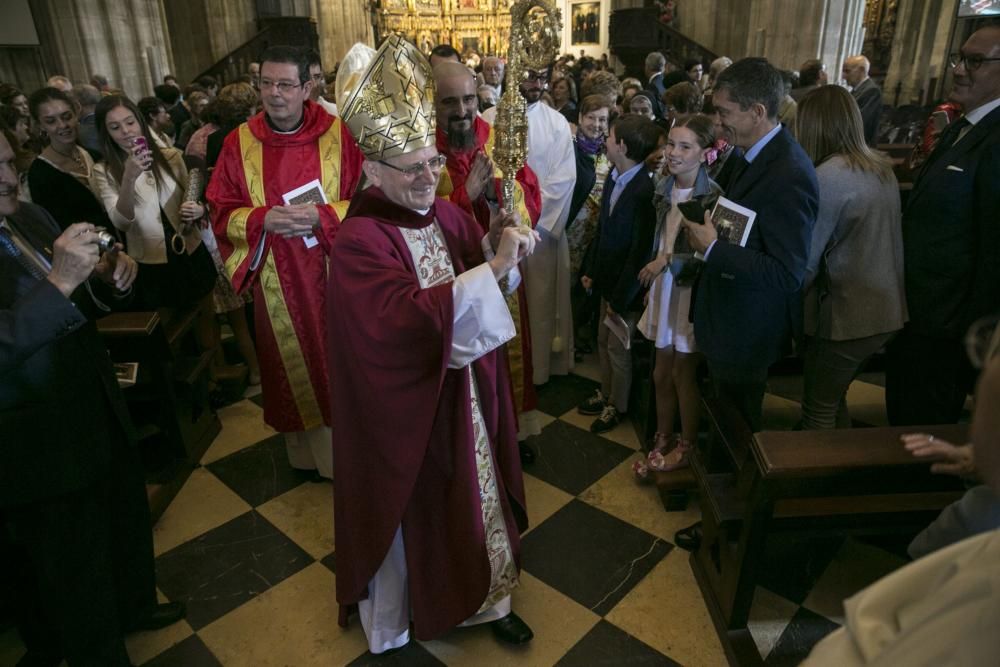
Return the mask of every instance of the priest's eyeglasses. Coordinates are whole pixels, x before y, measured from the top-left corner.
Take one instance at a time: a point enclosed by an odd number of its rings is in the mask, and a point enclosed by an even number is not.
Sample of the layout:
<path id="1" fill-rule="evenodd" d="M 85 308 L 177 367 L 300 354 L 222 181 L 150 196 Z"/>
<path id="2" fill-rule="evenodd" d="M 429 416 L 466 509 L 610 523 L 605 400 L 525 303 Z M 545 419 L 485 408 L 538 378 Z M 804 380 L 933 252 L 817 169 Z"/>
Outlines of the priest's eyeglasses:
<path id="1" fill-rule="evenodd" d="M 406 167 L 398 167 L 380 159 L 378 162 L 395 170 L 409 177 L 414 178 L 422 174 L 425 168 L 429 168 L 432 172 L 436 172 L 442 169 L 446 162 L 446 156 L 442 155 L 438 155 L 426 161 L 422 161 Z"/>
<path id="2" fill-rule="evenodd" d="M 949 55 L 949 63 L 952 68 L 956 67 L 961 63 L 963 63 L 967 71 L 977 71 L 984 63 L 989 62 L 1000 61 L 1000 57 L 987 57 L 977 54 L 966 55 L 959 53 L 953 53 Z"/>
<path id="3" fill-rule="evenodd" d="M 268 79 L 259 79 L 258 87 L 262 91 L 270 90 L 272 87 L 277 89 L 279 93 L 284 94 L 302 86 L 302 82 L 280 81 L 275 82 Z"/>

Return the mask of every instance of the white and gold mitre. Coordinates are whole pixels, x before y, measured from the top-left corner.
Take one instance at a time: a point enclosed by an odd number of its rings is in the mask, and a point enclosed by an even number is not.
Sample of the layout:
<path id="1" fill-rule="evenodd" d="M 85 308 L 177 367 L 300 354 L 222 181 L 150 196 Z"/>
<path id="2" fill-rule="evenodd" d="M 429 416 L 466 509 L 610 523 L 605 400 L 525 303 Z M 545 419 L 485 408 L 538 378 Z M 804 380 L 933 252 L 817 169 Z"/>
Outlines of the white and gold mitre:
<path id="1" fill-rule="evenodd" d="M 344 58 L 337 75 L 337 102 L 341 115 L 362 151 L 370 159 L 379 160 L 405 154 L 418 149 L 435 145 L 434 83 L 430 64 L 416 47 L 395 34 L 386 39 L 377 51 L 357 43 Z"/>

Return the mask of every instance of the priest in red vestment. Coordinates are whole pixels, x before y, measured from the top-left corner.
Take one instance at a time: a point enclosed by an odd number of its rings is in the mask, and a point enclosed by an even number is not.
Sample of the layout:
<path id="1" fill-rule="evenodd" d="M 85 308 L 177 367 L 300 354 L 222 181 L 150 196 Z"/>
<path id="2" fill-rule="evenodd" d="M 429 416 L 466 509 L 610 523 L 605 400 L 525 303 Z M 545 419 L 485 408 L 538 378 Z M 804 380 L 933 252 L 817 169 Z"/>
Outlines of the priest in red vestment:
<path id="1" fill-rule="evenodd" d="M 328 256 L 335 233 L 360 176 L 363 157 L 342 121 L 308 100 L 312 84 L 305 54 L 298 49 L 278 46 L 265 51 L 259 75 L 263 110 L 227 136 L 207 190 L 217 240 L 234 287 L 240 292 L 253 289 L 258 356 L 260 360 L 265 423 L 285 434 L 289 460 L 294 468 L 315 469 L 324 477 L 332 477 L 332 453 L 330 447 L 329 383 L 327 373 L 325 303 Z"/>
<path id="2" fill-rule="evenodd" d="M 495 135 L 491 126 L 479 117 L 475 75 L 464 64 L 446 61 L 438 64 L 434 69 L 436 93 L 435 105 L 438 122 L 436 144 L 441 154 L 446 156 L 447 163 L 438 185 L 438 195 L 447 198 L 473 215 L 485 234 L 489 226 L 491 210 L 507 204 L 501 200 L 501 171 L 492 164 Z M 541 431 L 535 411 L 537 402 L 531 363 L 531 340 L 526 299 L 523 282 L 508 301 L 519 339 L 506 347 L 521 436 L 534 435 Z M 540 212 L 541 194 L 534 174 L 526 164 L 516 175 L 514 201 L 510 208 L 519 215 L 521 223 L 534 227 Z M 530 449 L 522 448 L 522 456 L 528 463 L 534 456 Z"/>
<path id="3" fill-rule="evenodd" d="M 365 155 L 364 172 L 372 186 L 356 195 L 332 247 L 328 306 L 333 448 L 337 477 L 334 485 L 338 599 L 343 624 L 351 607 L 356 605 L 372 654 L 400 648 L 414 635 L 421 640 L 434 639 L 457 625 L 489 623 L 498 640 L 521 644 L 533 638 L 530 628 L 511 611 L 511 592 L 519 582 L 520 534 L 527 526 L 523 483 L 518 456 L 514 408 L 501 347 L 515 332 L 500 285 L 518 282 L 517 262 L 532 250 L 537 235 L 517 225 L 513 215 L 498 211 L 485 235 L 466 211 L 434 195 L 445 159 L 435 149 L 433 87 L 429 64 L 414 46 L 393 35 L 376 52 L 358 44 L 345 56 L 339 75 L 338 106 Z"/>

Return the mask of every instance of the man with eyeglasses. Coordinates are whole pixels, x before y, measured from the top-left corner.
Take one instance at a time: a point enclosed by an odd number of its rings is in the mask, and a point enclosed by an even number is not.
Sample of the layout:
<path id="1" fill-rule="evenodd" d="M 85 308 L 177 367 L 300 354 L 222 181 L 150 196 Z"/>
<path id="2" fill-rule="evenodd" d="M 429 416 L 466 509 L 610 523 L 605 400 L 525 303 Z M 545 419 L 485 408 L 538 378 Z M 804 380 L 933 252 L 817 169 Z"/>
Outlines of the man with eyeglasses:
<path id="1" fill-rule="evenodd" d="M 567 375 L 573 367 L 573 321 L 570 298 L 572 283 L 568 242 L 564 233 L 576 178 L 575 156 L 569 124 L 563 115 L 540 100 L 548 88 L 549 74 L 547 70 L 528 70 L 524 80 L 519 83 L 519 90 L 527 105 L 527 163 L 537 177 L 541 191 L 541 210 L 536 227 L 542 237 L 535 251 L 525 262 L 525 282 L 532 339 L 532 360 L 534 384 L 546 384 L 552 375 Z M 496 120 L 496 108 L 485 110 L 481 116 L 491 124 Z M 523 437 L 536 434 L 522 430 Z"/>
<path id="2" fill-rule="evenodd" d="M 340 75 L 357 82 L 338 99 L 344 118 L 366 156 L 364 171 L 372 186 L 357 194 L 332 248 L 329 295 L 331 382 L 336 480 L 334 491 L 338 599 L 342 625 L 355 605 L 372 654 L 402 649 L 414 637 L 431 641 L 459 625 L 489 624 L 497 640 L 518 645 L 532 639 L 532 631 L 511 609 L 511 593 L 519 581 L 520 534 L 527 526 L 523 482 L 516 444 L 516 424 L 509 380 L 499 348 L 516 334 L 501 286 L 516 287 L 516 265 L 533 247 L 537 235 L 517 226 L 513 216 L 501 210 L 491 217 L 486 235 L 466 211 L 435 194 L 446 159 L 436 150 L 433 76 L 426 58 L 412 45 L 394 34 L 374 53 L 358 44 L 346 55 Z"/>
<path id="3" fill-rule="evenodd" d="M 904 268 L 909 321 L 887 350 L 886 398 L 889 421 L 895 425 L 957 423 L 975 377 L 963 347 L 963 336 L 975 320 L 1000 310 L 1000 84 L 1000 25 L 994 24 L 975 31 L 950 60 L 954 79 L 949 99 L 965 108 L 965 116 L 948 125 L 916 178 L 903 212 Z"/>
<path id="4" fill-rule="evenodd" d="M 207 191 L 215 232 L 231 280 L 238 293 L 253 290 L 265 423 L 285 435 L 290 465 L 326 478 L 332 478 L 332 455 L 330 441 L 329 377 L 327 373 L 325 305 L 328 257 L 331 243 L 359 179 L 363 157 L 343 123 L 310 99 L 314 84 L 309 74 L 308 56 L 300 49 L 277 45 L 264 52 L 260 68 L 259 89 L 263 110 L 227 136 Z"/>

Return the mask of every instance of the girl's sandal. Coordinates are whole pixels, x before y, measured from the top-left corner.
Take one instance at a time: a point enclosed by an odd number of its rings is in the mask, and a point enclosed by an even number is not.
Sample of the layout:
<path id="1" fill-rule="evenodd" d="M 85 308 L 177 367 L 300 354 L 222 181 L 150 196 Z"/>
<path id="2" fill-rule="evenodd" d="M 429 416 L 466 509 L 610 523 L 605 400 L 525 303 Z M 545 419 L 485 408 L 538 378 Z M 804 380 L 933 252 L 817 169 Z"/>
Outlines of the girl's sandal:
<path id="1" fill-rule="evenodd" d="M 651 453 L 648 459 L 647 467 L 651 470 L 662 472 L 668 472 L 690 466 L 690 454 L 693 447 L 689 441 L 678 439 L 676 447 L 667 453 L 661 453 L 655 452 Z"/>

